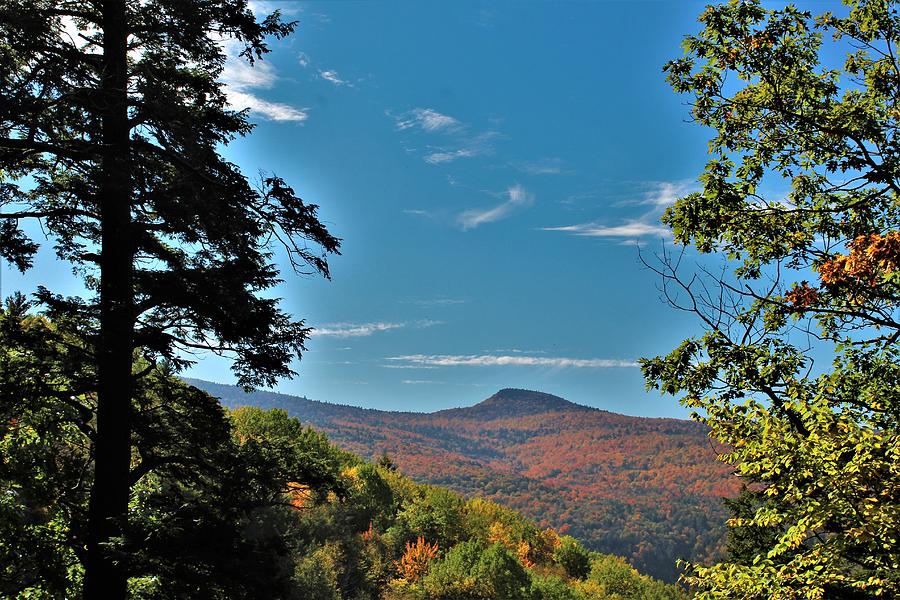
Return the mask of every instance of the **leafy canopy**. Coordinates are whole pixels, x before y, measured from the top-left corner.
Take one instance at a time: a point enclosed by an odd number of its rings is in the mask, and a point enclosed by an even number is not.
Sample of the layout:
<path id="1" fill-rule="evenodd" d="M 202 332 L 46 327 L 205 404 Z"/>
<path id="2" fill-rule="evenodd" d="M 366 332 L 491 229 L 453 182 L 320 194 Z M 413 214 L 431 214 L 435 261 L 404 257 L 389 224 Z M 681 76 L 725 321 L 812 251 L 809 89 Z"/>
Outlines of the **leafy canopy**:
<path id="1" fill-rule="evenodd" d="M 669 354 L 642 362 L 647 385 L 678 396 L 728 449 L 721 457 L 752 485 L 755 502 L 740 509 L 731 524 L 753 534 L 738 555 L 712 566 L 688 565 L 687 582 L 697 587 L 701 598 L 808 598 L 900 595 L 900 359 L 898 355 L 900 283 L 900 135 L 900 63 L 897 59 L 900 21 L 894 2 L 858 0 L 816 16 L 791 6 L 771 11 L 755 0 L 735 1 L 709 7 L 700 15 L 701 31 L 684 39 L 685 56 L 665 65 L 672 89 L 690 97 L 693 119 L 712 130 L 709 162 L 699 179 L 703 190 L 680 199 L 663 216 L 678 242 L 704 253 L 721 253 L 735 269 L 718 277 L 707 271 L 686 276 L 678 257 L 664 253 L 657 267 L 670 300 L 702 318 L 705 334 L 685 341 Z M 831 354 L 830 369 L 811 358 Z"/>

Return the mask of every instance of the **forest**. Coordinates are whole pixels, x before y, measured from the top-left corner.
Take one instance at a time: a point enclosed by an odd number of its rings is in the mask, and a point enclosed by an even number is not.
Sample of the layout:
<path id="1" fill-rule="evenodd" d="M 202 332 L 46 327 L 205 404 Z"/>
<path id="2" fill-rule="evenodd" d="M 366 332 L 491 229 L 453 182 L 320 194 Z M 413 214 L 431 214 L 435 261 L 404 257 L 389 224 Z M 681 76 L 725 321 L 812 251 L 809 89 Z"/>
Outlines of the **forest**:
<path id="1" fill-rule="evenodd" d="M 685 420 L 629 417 L 577 405 L 550 394 L 510 389 L 502 390 L 474 406 L 423 414 L 367 410 L 260 391 L 247 393 L 239 388 L 189 378 L 191 384 L 219 398 L 227 406 L 234 408 L 245 405 L 283 409 L 325 434 L 339 446 L 375 461 L 386 452 L 404 473 L 418 481 L 444 486 L 468 496 L 483 496 L 518 511 L 544 525 L 564 530 L 593 550 L 624 557 L 641 572 L 672 583 L 679 578 L 678 560 L 708 561 L 722 554 L 728 511 L 721 498 L 737 496 L 741 484 L 730 468 L 718 461 L 704 426 Z"/>
<path id="2" fill-rule="evenodd" d="M 128 525 L 114 552 L 128 555 L 128 597 L 135 598 L 435 599 L 498 598 L 529 600 L 579 600 L 615 598 L 683 599 L 684 591 L 641 574 L 620 557 L 589 551 L 573 537 L 539 526 L 512 510 L 482 498 L 465 499 L 443 487 L 418 484 L 402 474 L 385 454 L 376 464 L 337 448 L 324 436 L 281 410 L 244 407 L 228 411 L 213 397 L 156 367 L 144 377 L 134 403 L 134 455 L 141 460 L 133 470 Z M 90 432 L 69 399 L 53 394 L 65 381 L 73 338 L 47 344 L 48 338 L 64 329 L 42 317 L 27 314 L 28 303 L 18 297 L 1 312 L 3 387 L 23 400 L 5 408 L 18 416 L 4 421 L 0 446 L 4 458 L 3 495 L 0 514 L 0 595 L 11 598 L 77 598 L 83 585 L 84 517 L 89 499 Z"/>
<path id="3" fill-rule="evenodd" d="M 0 0 L 0 260 L 22 274 L 37 269 L 44 243 L 75 286 L 47 276 L 28 294 L 8 292 L 0 316 L 0 591 L 10 598 L 302 598 L 533 599 L 556 598 L 843 599 L 900 597 L 900 63 L 900 13 L 892 0 L 858 0 L 782 8 L 756 0 L 737 0 L 707 5 L 659 76 L 685 104 L 693 128 L 707 136 L 705 164 L 688 186 L 652 202 L 662 221 L 544 226 L 539 231 L 588 236 L 664 231 L 665 242 L 656 254 L 623 242 L 656 278 L 663 300 L 698 326 L 670 351 L 638 360 L 503 356 L 495 362 L 600 368 L 640 368 L 646 387 L 679 402 L 706 431 L 719 460 L 742 484 L 727 501 L 725 552 L 680 562 L 677 587 L 641 575 L 623 559 L 591 551 L 566 532 L 545 528 L 492 501 L 410 481 L 389 456 L 367 463 L 280 410 L 225 409 L 211 396 L 177 378 L 203 356 L 225 357 L 238 387 L 267 389 L 295 375 L 315 329 L 278 296 L 286 277 L 331 279 L 331 265 L 347 244 L 287 179 L 264 169 L 252 180 L 223 150 L 254 130 L 249 111 L 232 106 L 222 76 L 228 57 L 241 63 L 244 85 L 265 70 L 272 43 L 292 36 L 298 23 L 245 0 Z M 463 148 L 427 147 L 426 165 L 491 154 L 499 133 L 474 134 L 453 118 L 427 111 L 395 126 L 466 137 Z M 490 195 L 502 204 L 459 213 L 455 226 L 463 233 L 532 205 L 534 197 L 516 183 Z M 406 354 L 391 356 L 393 367 L 433 367 L 485 361 L 482 355 Z M 560 464 L 540 459 L 547 449 L 525 445 L 520 450 L 553 481 Z M 256 100 L 256 106 L 296 120 L 302 111 Z M 587 446 L 574 439 L 567 459 L 579 467 Z M 540 329 L 540 319 L 529 313 L 515 327 Z M 503 439 L 519 442 L 518 424 L 509 421 Z M 319 80 L 345 83 L 332 71 L 321 70 Z M 634 456 L 609 450 L 622 467 Z M 419 318 L 410 328 L 426 329 L 435 323 Z M 400 323 L 375 323 L 380 330 L 402 329 Z M 575 489 L 580 495 L 599 496 L 597 488 Z"/>

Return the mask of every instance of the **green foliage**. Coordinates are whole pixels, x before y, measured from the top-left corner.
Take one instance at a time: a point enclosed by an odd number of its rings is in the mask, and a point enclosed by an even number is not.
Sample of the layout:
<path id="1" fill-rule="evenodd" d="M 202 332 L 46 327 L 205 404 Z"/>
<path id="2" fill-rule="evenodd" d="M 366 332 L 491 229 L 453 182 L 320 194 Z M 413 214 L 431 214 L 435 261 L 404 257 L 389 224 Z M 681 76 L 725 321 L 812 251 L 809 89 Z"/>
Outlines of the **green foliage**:
<path id="1" fill-rule="evenodd" d="M 565 536 L 560 539 L 560 544 L 555 550 L 553 556 L 554 560 L 564 568 L 568 576 L 577 579 L 584 579 L 591 571 L 591 562 L 590 553 L 579 544 L 575 539 L 570 536 Z"/>
<path id="2" fill-rule="evenodd" d="M 459 600 L 504 598 L 510 600 L 524 600 L 529 597 L 530 578 L 520 563 L 500 544 L 486 545 L 478 540 L 471 540 L 457 545 L 448 552 L 445 558 L 432 566 L 422 583 L 427 598 L 437 600 Z"/>
<path id="3" fill-rule="evenodd" d="M 699 598 L 892 597 L 900 595 L 900 361 L 898 350 L 900 294 L 900 146 L 897 141 L 900 76 L 895 50 L 900 23 L 895 2 L 855 0 L 817 17 L 793 7 L 772 11 L 756 1 L 734 1 L 707 8 L 700 16 L 702 31 L 684 40 L 685 56 L 665 66 L 672 88 L 691 97 L 693 118 L 715 132 L 709 146 L 712 157 L 700 178 L 702 190 L 677 201 L 663 217 L 681 244 L 691 244 L 702 253 L 720 252 L 734 268 L 733 273 L 709 281 L 680 274 L 677 260 L 664 256 L 660 268 L 671 300 L 701 316 L 707 331 L 665 356 L 643 361 L 647 384 L 679 397 L 724 445 L 721 457 L 760 492 L 731 505 L 735 512 L 731 559 L 709 566 L 689 564 L 686 581 L 697 588 Z M 832 353 L 830 370 L 812 362 L 812 356 Z M 790 190 L 779 198 L 768 192 L 781 186 Z"/>
<path id="4" fill-rule="evenodd" d="M 288 407 L 291 412 L 313 424 L 341 446 L 377 462 L 387 446 L 397 467 L 417 481 L 447 487 L 466 496 L 484 496 L 502 504 L 513 519 L 501 515 L 494 509 L 466 510 L 466 529 L 489 542 L 489 529 L 496 520 L 515 529 L 513 521 L 525 517 L 558 526 L 593 550 L 623 556 L 642 572 L 673 582 L 680 573 L 676 559 L 706 560 L 721 553 L 728 514 L 720 498 L 738 493 L 740 484 L 729 467 L 718 462 L 708 450 L 707 428 L 685 420 L 636 418 L 588 409 L 546 394 L 505 390 L 478 405 L 450 413 L 410 414 L 370 411 L 315 402 L 301 398 L 259 391 L 247 393 L 237 387 L 195 380 L 194 384 L 220 397 L 227 406 Z M 525 540 L 535 548 L 536 532 L 515 532 L 515 542 Z M 507 458 L 502 463 L 512 465 L 513 471 L 497 468 L 497 461 L 486 459 L 485 452 Z M 454 460 L 434 460 L 449 449 Z M 399 536 L 398 549 L 414 535 Z M 522 405 L 534 414 L 520 415 Z"/>
<path id="5" fill-rule="evenodd" d="M 759 509 L 772 510 L 775 501 L 771 498 L 767 498 L 762 492 L 752 490 L 745 487 L 737 498 L 725 499 L 725 504 L 729 508 L 734 523 L 729 529 L 726 550 L 729 561 L 744 565 L 751 566 L 756 556 L 775 546 L 784 531 L 778 523 L 765 526 L 753 523 L 753 519 Z"/>
<path id="6" fill-rule="evenodd" d="M 296 591 L 299 598 L 305 598 L 311 600 L 340 600 L 337 578 L 334 565 L 324 559 L 323 552 L 319 551 L 299 560 L 295 570 L 293 583 L 296 587 Z"/>
<path id="7" fill-rule="evenodd" d="M 442 548 L 448 548 L 468 538 L 468 534 L 464 526 L 463 515 L 464 499 L 446 489 L 432 486 L 421 486 L 413 496 L 407 499 L 397 517 L 396 530 L 403 533 L 398 538 L 404 545 L 406 541 L 411 541 L 421 535 L 428 541 L 435 542 Z"/>
<path id="8" fill-rule="evenodd" d="M 645 587 L 641 576 L 635 569 L 618 557 L 604 556 L 596 559 L 591 563 L 589 577 L 590 581 L 601 584 L 606 595 L 621 598 L 638 598 Z"/>
<path id="9" fill-rule="evenodd" d="M 531 598 L 534 600 L 585 600 L 586 596 L 580 592 L 564 579 L 556 576 L 551 575 L 545 576 L 538 575 L 532 577 Z"/>
<path id="10" fill-rule="evenodd" d="M 94 368 L 93 378 L 80 381 L 71 397 L 93 392 L 97 419 L 89 425 L 93 474 L 87 522 L 84 595 L 95 600 L 124 599 L 130 550 L 120 543 L 128 528 L 130 487 L 136 479 L 129 473 L 134 405 L 146 371 L 132 369 L 136 352 L 145 366 L 165 361 L 173 371 L 190 365 L 194 350 L 203 349 L 231 356 L 233 371 L 241 385 L 273 385 L 278 378 L 293 375 L 289 364 L 302 353 L 310 328 L 281 309 L 279 301 L 265 292 L 281 282 L 274 258 L 276 244 L 295 271 L 329 275 L 326 255 L 338 252 L 340 243 L 317 218 L 317 205 L 305 203 L 281 177 L 263 173 L 257 186 L 221 154 L 223 146 L 253 129 L 246 112 L 229 107 L 221 78 L 228 46 L 251 65 L 268 53 L 267 38 L 290 35 L 296 24 L 283 21 L 278 11 L 259 21 L 245 0 L 142 1 L 6 0 L 0 4 L 0 219 L 0 256 L 24 272 L 30 269 L 39 244 L 21 224 L 28 219 L 84 284 L 84 298 L 66 298 L 40 285 L 35 296 L 52 318 L 80 328 L 82 360 Z"/>
<path id="11" fill-rule="evenodd" d="M 293 510 L 285 507 L 284 496 L 288 482 L 305 482 L 321 498 L 338 486 L 339 469 L 345 457 L 320 435 L 279 413 L 260 415 L 248 429 L 267 437 L 250 441 L 239 433 L 216 400 L 174 378 L 162 368 L 149 368 L 139 361 L 135 368 L 144 371 L 133 402 L 133 420 L 130 519 L 114 549 L 129 555 L 130 593 L 139 598 L 251 598 L 262 592 L 271 597 L 290 597 L 293 561 L 287 539 L 295 528 Z M 91 457 L 93 394 L 71 395 L 91 372 L 78 347 L 82 343 L 64 318 L 57 322 L 26 313 L 27 304 L 16 299 L 0 312 L 0 423 L 3 468 L 0 474 L 0 590 L 4 597 L 78 597 L 83 569 L 86 508 L 93 471 Z"/>
<path id="12" fill-rule="evenodd" d="M 483 499 L 466 500 L 443 488 L 416 484 L 393 468 L 373 465 L 335 447 L 327 439 L 282 411 L 243 407 L 227 413 L 213 397 L 173 377 L 168 369 L 137 359 L 134 369 L 144 371 L 133 402 L 132 477 L 128 522 L 113 550 L 128 555 L 128 594 L 139 600 L 274 598 L 288 599 L 465 598 L 543 599 L 600 598 L 575 578 L 588 552 L 573 538 L 542 530 L 513 510 Z M 85 515 L 92 472 L 90 448 L 93 395 L 70 396 L 78 376 L 91 371 L 70 348 L 82 342 L 64 320 L 56 322 L 28 313 L 28 304 L 18 298 L 0 313 L 0 386 L 12 394 L 0 396 L 0 442 L 3 464 L 0 478 L 0 595 L 15 598 L 78 598 L 83 575 Z M 400 569 L 406 542 L 421 539 L 428 556 L 413 569 Z M 639 577 L 640 594 L 659 583 Z M 604 590 L 603 575 L 597 576 L 593 591 Z"/>

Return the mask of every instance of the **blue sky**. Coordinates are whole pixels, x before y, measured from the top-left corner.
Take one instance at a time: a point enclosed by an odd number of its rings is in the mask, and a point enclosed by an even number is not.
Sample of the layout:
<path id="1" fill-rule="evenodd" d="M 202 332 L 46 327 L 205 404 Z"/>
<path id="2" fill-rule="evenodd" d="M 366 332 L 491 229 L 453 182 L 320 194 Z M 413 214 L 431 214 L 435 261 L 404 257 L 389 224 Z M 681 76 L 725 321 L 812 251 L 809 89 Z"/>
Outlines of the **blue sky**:
<path id="1" fill-rule="evenodd" d="M 332 259 L 333 282 L 287 275 L 278 291 L 287 309 L 318 329 L 293 381 L 283 381 L 278 390 L 326 401 L 387 409 L 426 411 L 475 403 L 503 387 L 522 387 L 554 393 L 576 402 L 633 415 L 686 416 L 674 399 L 646 392 L 635 359 L 667 352 L 685 337 L 700 333 L 699 323 L 660 301 L 657 277 L 638 263 L 638 243 L 646 253 L 659 250 L 667 237 L 657 221 L 664 207 L 692 187 L 705 162 L 707 132 L 688 122 L 688 107 L 667 87 L 660 67 L 679 54 L 682 35 L 697 30 L 696 17 L 704 6 L 695 2 L 522 3 L 348 2 L 259 3 L 260 11 L 276 6 L 301 23 L 293 37 L 272 44 L 273 52 L 253 71 L 231 62 L 224 75 L 236 107 L 249 107 L 257 130 L 225 151 L 251 175 L 263 168 L 283 176 L 307 201 L 317 203 L 332 232 L 344 239 L 342 256 Z M 23 278 L 3 264 L 3 294 L 64 278 L 68 270 L 43 252 L 37 268 Z M 211 356 L 187 374 L 222 382 L 233 382 L 226 362 Z"/>

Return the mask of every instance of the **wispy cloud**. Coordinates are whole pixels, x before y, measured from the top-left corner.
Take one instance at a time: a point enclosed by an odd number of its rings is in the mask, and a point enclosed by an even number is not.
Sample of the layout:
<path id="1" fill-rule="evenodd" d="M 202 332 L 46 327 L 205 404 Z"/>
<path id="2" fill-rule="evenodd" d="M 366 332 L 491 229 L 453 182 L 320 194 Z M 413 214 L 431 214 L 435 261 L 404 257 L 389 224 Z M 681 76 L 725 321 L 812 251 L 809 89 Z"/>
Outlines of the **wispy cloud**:
<path id="1" fill-rule="evenodd" d="M 639 191 L 627 199 L 620 202 L 616 206 L 650 206 L 639 216 L 616 223 L 594 221 L 562 226 L 541 228 L 545 231 L 569 233 L 576 236 L 612 239 L 618 239 L 626 244 L 638 244 L 641 239 L 653 237 L 671 239 L 671 231 L 659 222 L 664 210 L 680 198 L 696 190 L 696 184 L 688 181 L 676 181 L 674 182 L 653 182 L 640 184 L 644 192 Z"/>
<path id="2" fill-rule="evenodd" d="M 399 322 L 339 323 L 325 324 L 320 327 L 313 329 L 312 336 L 330 336 L 339 338 L 360 337 L 366 337 L 381 332 L 404 328 L 426 328 L 442 324 L 441 321 L 426 319 L 409 322 Z"/>
<path id="3" fill-rule="evenodd" d="M 441 113 L 436 110 L 429 108 L 416 108 L 395 117 L 397 129 L 404 130 L 416 128 L 429 132 L 451 131 L 457 129 L 461 125 L 459 121 L 453 117 Z"/>
<path id="4" fill-rule="evenodd" d="M 467 158 L 476 156 L 476 151 L 471 148 L 462 148 L 451 151 L 444 151 L 432 152 L 424 157 L 425 162 L 432 164 L 438 164 L 450 162 L 462 158 Z"/>
<path id="5" fill-rule="evenodd" d="M 319 77 L 337 86 L 344 86 L 353 87 L 351 83 L 343 79 L 338 75 L 337 71 L 331 70 L 319 70 Z"/>
<path id="6" fill-rule="evenodd" d="M 254 114 L 268 120 L 303 122 L 308 118 L 307 109 L 267 100 L 258 95 L 259 90 L 271 89 L 278 78 L 274 68 L 269 62 L 257 61 L 253 67 L 237 55 L 237 43 L 232 40 L 227 40 L 223 42 L 227 57 L 220 79 L 225 85 L 225 92 L 230 106 L 237 110 L 248 109 Z"/>
<path id="7" fill-rule="evenodd" d="M 466 366 L 484 367 L 499 366 L 521 366 L 567 368 L 630 368 L 637 367 L 638 363 L 633 360 L 598 358 L 585 359 L 562 357 L 495 355 L 430 355 L 416 354 L 390 357 L 386 359 L 396 365 L 415 368 L 453 367 Z"/>
<path id="8" fill-rule="evenodd" d="M 311 60 L 309 56 L 304 52 L 300 52 L 298 56 L 298 62 L 302 67 L 306 68 L 311 64 Z"/>
<path id="9" fill-rule="evenodd" d="M 443 136 L 445 143 L 430 143 L 423 146 L 428 149 L 423 151 L 423 159 L 426 163 L 434 165 L 448 163 L 461 159 L 493 154 L 493 140 L 499 136 L 498 132 L 492 130 L 474 134 L 470 128 L 455 117 L 442 113 L 432 108 L 415 108 L 398 115 L 386 110 L 387 115 L 395 120 L 396 130 Z"/>
<path id="10" fill-rule="evenodd" d="M 476 17 L 475 22 L 479 27 L 486 28 L 491 27 L 495 18 L 497 14 L 496 10 L 486 9 L 482 9 L 478 11 Z"/>
<path id="11" fill-rule="evenodd" d="M 557 227 L 551 227 L 543 228 L 544 231 L 566 232 L 574 235 L 586 237 L 615 238 L 626 238 L 631 239 L 651 236 L 666 237 L 670 235 L 670 230 L 663 225 L 634 220 L 622 224 L 613 226 L 590 223 L 579 224 Z"/>
<path id="12" fill-rule="evenodd" d="M 698 189 L 697 184 L 689 181 L 682 181 L 678 182 L 655 182 L 651 185 L 651 189 L 645 193 L 644 198 L 636 203 L 638 204 L 649 205 L 660 208 L 665 208 L 672 205 L 680 198 Z"/>
<path id="13" fill-rule="evenodd" d="M 513 212 L 517 208 L 529 205 L 533 202 L 534 196 L 518 183 L 507 189 L 505 193 L 507 200 L 500 204 L 490 208 L 468 210 L 460 214 L 459 221 L 464 230 L 470 230 L 483 224 L 497 221 L 504 218 Z"/>
<path id="14" fill-rule="evenodd" d="M 308 113 L 306 109 L 295 107 L 287 104 L 268 101 L 252 93 L 234 90 L 227 92 L 228 101 L 231 106 L 239 110 L 248 109 L 253 113 L 265 119 L 276 121 L 287 121 L 302 122 L 308 119 Z"/>
<path id="15" fill-rule="evenodd" d="M 564 171 L 564 162 L 559 158 L 547 158 L 536 161 L 516 162 L 509 163 L 512 167 L 521 172 L 532 175 L 553 175 L 567 173 L 571 171 Z"/>
<path id="16" fill-rule="evenodd" d="M 490 155 L 494 152 L 493 140 L 501 134 L 495 131 L 488 131 L 474 136 L 466 135 L 458 136 L 457 147 L 453 148 L 449 148 L 441 147 L 425 155 L 424 160 L 430 164 L 438 164 L 451 162 L 463 158 L 467 158 Z"/>
<path id="17" fill-rule="evenodd" d="M 409 379 L 405 379 L 400 382 L 406 385 L 442 385 L 447 383 L 444 381 L 431 380 L 415 379 L 417 380 Z"/>
<path id="18" fill-rule="evenodd" d="M 349 323 L 338 323 L 328 324 L 315 329 L 312 333 L 315 336 L 331 336 L 343 338 L 350 337 L 360 337 L 369 336 L 377 332 L 387 331 L 404 327 L 403 323 L 380 322 L 359 324 Z"/>

